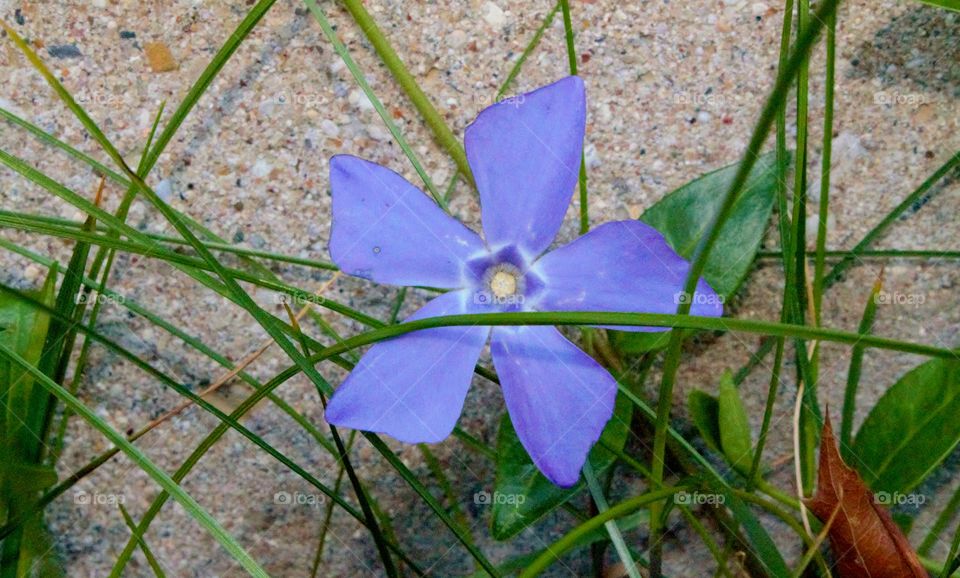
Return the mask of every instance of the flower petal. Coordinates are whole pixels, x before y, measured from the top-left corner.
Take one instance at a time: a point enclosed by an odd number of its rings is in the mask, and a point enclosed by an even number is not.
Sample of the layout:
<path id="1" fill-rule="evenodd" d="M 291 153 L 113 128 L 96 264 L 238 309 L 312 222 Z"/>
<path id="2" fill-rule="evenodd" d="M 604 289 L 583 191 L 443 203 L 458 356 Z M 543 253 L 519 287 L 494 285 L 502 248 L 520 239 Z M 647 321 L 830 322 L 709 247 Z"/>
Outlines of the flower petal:
<path id="1" fill-rule="evenodd" d="M 484 109 L 466 130 L 465 137 L 466 154 L 480 194 L 484 234 L 489 247 L 495 250 L 507 245 L 514 245 L 531 260 L 547 248 L 554 239 L 569 205 L 578 176 L 585 126 L 585 94 L 581 78 L 571 76 L 535 91 L 506 100 Z"/>
<path id="2" fill-rule="evenodd" d="M 614 378 L 593 359 L 561 335 L 557 328 L 546 326 L 494 327 L 491 343 L 492 356 L 500 380 L 509 415 L 521 442 L 541 472 L 551 481 L 559 486 L 568 487 L 576 483 L 589 450 L 599 438 L 604 426 L 613 414 L 617 388 Z"/>
<path id="3" fill-rule="evenodd" d="M 459 288 L 464 286 L 465 262 L 486 251 L 483 242 L 474 232 L 447 214 L 422 192 L 396 173 L 377 164 L 347 155 L 337 155 L 330 160 L 330 181 L 333 199 L 333 215 L 330 251 L 332 259 L 345 273 L 383 283 L 398 285 L 421 285 L 445 288 Z"/>
<path id="4" fill-rule="evenodd" d="M 572 242 L 545 255 L 532 266 L 531 271 L 542 281 L 542 290 L 533 300 L 532 308 L 545 311 L 614 311 L 656 313 L 674 313 L 683 295 L 683 287 L 691 265 L 671 249 L 657 230 L 639 220 L 607 222 Z M 720 317 L 723 311 L 722 300 L 704 280 L 700 279 L 692 301 L 691 315 Z M 646 331 L 663 331 L 667 328 L 615 326 L 621 330 Z"/>
<path id="5" fill-rule="evenodd" d="M 457 326 L 420 330 L 375 344 L 362 358 L 331 399 L 326 410 L 326 419 L 331 424 L 360 430 L 384 433 L 407 443 L 439 442 L 451 433 L 460 414 L 472 377 L 473 370 L 491 329 L 485 326 Z M 413 320 L 468 312 L 469 291 L 445 293 L 431 301 L 408 319 Z"/>

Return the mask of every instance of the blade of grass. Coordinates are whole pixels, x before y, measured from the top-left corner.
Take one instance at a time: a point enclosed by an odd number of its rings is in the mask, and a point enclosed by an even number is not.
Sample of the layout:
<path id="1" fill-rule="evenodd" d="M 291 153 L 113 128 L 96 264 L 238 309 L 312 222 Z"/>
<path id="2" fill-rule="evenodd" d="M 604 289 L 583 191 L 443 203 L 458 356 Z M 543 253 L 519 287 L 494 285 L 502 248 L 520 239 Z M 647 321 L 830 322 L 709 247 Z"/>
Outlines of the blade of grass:
<path id="1" fill-rule="evenodd" d="M 720 211 L 695 251 L 690 271 L 684 287 L 684 294 L 692 295 L 705 266 L 706 260 L 730 211 L 752 168 L 778 112 L 782 108 L 793 77 L 807 61 L 808 55 L 822 28 L 822 20 L 836 9 L 837 0 L 826 0 L 818 10 L 816 21 L 798 37 L 795 47 L 784 68 L 779 71 L 773 88 L 763 108 L 737 172 L 724 196 Z M 683 333 L 673 330 L 665 359 L 657 411 L 658 417 L 655 428 L 653 470 L 655 480 L 662 481 L 664 472 L 664 455 L 666 440 L 666 432 L 673 401 L 673 389 L 679 364 Z M 661 509 L 659 504 L 654 504 L 651 513 L 651 542 L 653 546 L 651 557 L 651 578 L 660 578 L 662 544 L 659 525 Z M 691 304 L 685 301 L 678 306 L 677 315 L 688 315 Z"/>
<path id="2" fill-rule="evenodd" d="M 625 567 L 627 574 L 630 578 L 641 578 L 639 570 L 631 555 L 626 543 L 614 519 L 609 519 L 604 525 L 621 561 Z M 588 459 L 584 464 L 583 471 L 590 493 L 600 514 L 609 510 L 609 505 L 590 464 Z"/>
<path id="3" fill-rule="evenodd" d="M 104 294 L 117 251 L 100 246 L 91 265 L 91 277 L 96 278 L 102 266 L 103 270 L 97 290 L 97 295 Z M 88 359 L 90 340 L 85 336 L 69 388 L 70 393 L 76 395 Z M 52 460 L 54 464 L 58 461 L 68 423 L 71 416 L 70 412 L 65 410 L 62 414 L 53 443 Z M 141 158 L 139 171 L 143 171 L 143 164 L 155 134 L 166 103 L 161 103 L 150 130 Z M 117 210 L 116 215 L 118 220 L 125 222 L 131 204 L 134 196 L 134 189 L 129 187 Z M 95 328 L 103 302 L 98 299 L 94 303 L 89 320 L 89 325 Z M 88 217 L 88 222 L 92 222 L 94 227 L 85 228 L 88 233 L 91 228 L 96 229 L 94 217 Z M 87 286 L 84 291 L 86 296 L 90 296 L 91 288 Z M 83 271 L 81 271 L 79 282 L 83 282 Z M 100 186 L 102 192 L 103 182 L 102 176 Z M 69 363 L 69 355 L 65 359 Z"/>
<path id="4" fill-rule="evenodd" d="M 337 449 L 338 459 L 346 471 L 355 495 L 359 503 L 368 528 L 373 537 L 385 571 L 389 577 L 396 577 L 398 574 L 387 546 L 387 542 L 381 530 L 367 498 L 366 492 L 353 467 L 346 449 L 336 427 L 331 424 L 329 428 Z M 298 337 L 305 356 L 309 357 L 311 353 L 310 348 L 302 331 L 297 317 L 288 305 L 284 304 L 292 326 Z M 326 409 L 326 397 L 319 386 L 317 390 L 324 408 Z"/>
<path id="5" fill-rule="evenodd" d="M 847 463 L 852 463 L 853 424 L 856 406 L 856 397 L 860 379 L 863 358 L 865 350 L 857 345 L 852 348 L 843 402 L 840 435 L 840 448 L 842 456 Z M 882 270 L 871 290 L 857 331 L 862 334 L 868 334 L 872 332 L 873 324 L 876 316 L 878 296 L 882 288 L 883 280 Z"/>
<path id="6" fill-rule="evenodd" d="M 169 476 L 134 446 L 127 441 L 124 436 L 115 430 L 64 388 L 53 381 L 13 351 L 0 342 L 0 355 L 19 366 L 32 375 L 36 381 L 102 434 L 121 450 L 142 470 L 146 473 L 171 496 L 202 526 L 253 576 L 267 578 L 268 574 L 263 569 L 234 539 L 226 530 Z"/>
<path id="7" fill-rule="evenodd" d="M 577 57 L 575 43 L 575 37 L 572 25 L 572 20 L 570 11 L 569 0 L 559 0 L 562 10 L 569 69 L 571 75 L 578 76 Z M 589 218 L 587 176 L 584 152 L 581 152 L 581 157 L 578 178 L 579 196 L 580 234 L 582 235 L 590 230 Z"/>
<path id="8" fill-rule="evenodd" d="M 531 578 L 540 574 L 562 555 L 577 543 L 583 536 L 604 526 L 608 521 L 612 521 L 671 496 L 680 491 L 687 490 L 686 486 L 674 486 L 648 492 L 625 500 L 577 526 L 545 549 L 542 554 L 528 565 L 520 574 L 520 578 Z"/>
<path id="9" fill-rule="evenodd" d="M 819 199 L 814 282 L 814 310 L 817 315 L 817 323 L 821 322 L 824 285 L 827 228 L 828 222 L 831 175 L 833 128 L 835 89 L 836 36 L 837 17 L 835 12 L 828 18 L 825 37 L 826 51 L 825 96 L 822 145 L 821 174 Z"/>
<path id="10" fill-rule="evenodd" d="M 430 194 L 434 199 L 446 212 L 449 208 L 444 198 L 437 190 L 434 184 L 395 123 L 380 101 L 370 87 L 363 74 L 334 30 L 322 9 L 316 4 L 315 0 L 305 0 L 305 3 L 319 25 L 323 34 L 343 61 L 353 77 L 372 105 L 401 149 L 408 158 Z M 460 169 L 463 174 L 469 175 L 469 167 L 465 173 Z M 462 163 L 466 164 L 464 153 Z M 453 138 L 454 145 L 460 146 Z M 440 126 L 445 126 L 440 118 Z M 424 102 L 431 107 L 428 100 Z M 417 83 L 413 82 L 414 88 Z"/>
<path id="11" fill-rule="evenodd" d="M 502 99 L 521 71 L 523 66 L 533 52 L 539 44 L 546 31 L 551 26 L 556 15 L 561 8 L 561 2 L 558 0 L 541 23 L 517 60 L 507 75 L 496 95 L 494 100 L 498 101 Z"/>
<path id="12" fill-rule="evenodd" d="M 917 551 L 918 555 L 923 556 L 927 555 L 932 547 L 938 542 L 940 536 L 960 509 L 960 485 L 955 490 L 949 501 L 939 514 L 935 522 L 930 528 Z"/>
<path id="13" fill-rule="evenodd" d="M 850 254 L 843 257 L 824 278 L 824 286 L 828 287 L 841 278 L 844 273 L 854 264 L 862 252 L 884 234 L 888 227 L 910 209 L 916 207 L 930 193 L 932 188 L 960 164 L 960 151 L 957 151 L 942 165 L 893 209 L 859 241 L 850 252 Z"/>
<path id="14" fill-rule="evenodd" d="M 138 542 L 139 546 L 156 578 L 165 578 L 165 574 L 162 568 L 144 539 L 141 538 Z M 126 509 L 122 504 L 117 504 L 128 528 L 132 531 L 136 531 L 136 524 Z"/>
<path id="15" fill-rule="evenodd" d="M 225 65 L 257 24 L 270 9 L 277 0 L 259 0 L 249 11 L 214 56 L 187 93 L 184 99 L 179 105 L 157 139 L 155 144 L 141 165 L 144 175 L 149 173 L 190 112 Z"/>
<path id="16" fill-rule="evenodd" d="M 388 41 L 379 27 L 360 0 L 341 0 L 343 4 L 385 65 L 424 120 L 437 142 L 455 162 L 459 172 L 474 187 L 473 178 L 464 149 L 434 106 Z M 308 0 L 307 4 L 316 16 L 320 10 L 313 0 Z M 389 116 L 382 115 L 384 122 L 388 121 Z M 358 84 L 362 76 L 357 78 Z"/>
<path id="17" fill-rule="evenodd" d="M 221 420 L 221 425 L 232 428 L 264 450 L 306 481 L 329 497 L 360 522 L 365 522 L 361 515 L 340 497 L 294 462 L 241 424 L 232 414 L 228 416 L 185 387 L 141 359 L 131 352 L 95 331 L 83 325 L 77 325 L 78 329 L 95 341 L 107 347 L 139 368 L 162 382 Z M 41 501 L 40 507 L 47 504 L 65 491 L 83 475 L 74 475 L 50 491 Z M 34 299 L 0 283 L 0 290 L 12 294 L 53 315 L 57 314 L 53 309 L 45 307 Z M 85 475 L 118 453 L 123 448 L 115 447 L 94 460 L 96 466 L 85 471 Z M 148 427 L 140 430 L 131 436 L 128 442 L 134 441 L 152 429 Z M 11 530 L 13 523 L 6 525 L 0 535 L 0 539 Z M 401 551 L 392 546 L 409 564 L 413 564 Z M 174 478 L 179 484 L 180 479 Z M 257 392 L 262 393 L 262 389 Z"/>

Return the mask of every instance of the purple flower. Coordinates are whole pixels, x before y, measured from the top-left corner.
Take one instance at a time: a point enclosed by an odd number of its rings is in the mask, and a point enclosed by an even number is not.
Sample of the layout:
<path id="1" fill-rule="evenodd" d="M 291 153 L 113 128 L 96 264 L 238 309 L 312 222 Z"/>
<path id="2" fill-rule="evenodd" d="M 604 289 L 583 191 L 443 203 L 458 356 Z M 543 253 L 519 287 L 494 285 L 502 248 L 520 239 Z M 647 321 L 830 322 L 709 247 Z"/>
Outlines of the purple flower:
<path id="1" fill-rule="evenodd" d="M 660 232 L 638 221 L 610 222 L 551 252 L 545 252 L 558 232 L 576 186 L 585 127 L 585 95 L 582 79 L 570 76 L 548 86 L 486 108 L 466 130 L 465 149 L 480 195 L 484 239 L 444 212 L 423 193 L 393 171 L 357 158 L 343 155 L 331 159 L 333 218 L 330 250 L 333 260 L 345 273 L 386 284 L 427 286 L 448 289 L 411 316 L 409 320 L 456 314 L 504 311 L 604 311 L 674 313 L 690 266 L 668 246 Z M 408 443 L 439 442 L 451 433 L 462 409 L 475 365 L 488 338 L 506 405 L 519 438 L 540 471 L 556 485 L 575 485 L 588 452 L 612 415 L 617 388 L 613 376 L 551 326 L 459 326 L 421 330 L 376 344 L 366 353 L 330 401 L 325 417 L 334 425 L 384 433 Z M 701 279 L 692 306 L 692 314 L 718 316 L 723 312 L 719 298 Z M 663 331 L 659 328 L 621 328 L 639 331 Z"/>

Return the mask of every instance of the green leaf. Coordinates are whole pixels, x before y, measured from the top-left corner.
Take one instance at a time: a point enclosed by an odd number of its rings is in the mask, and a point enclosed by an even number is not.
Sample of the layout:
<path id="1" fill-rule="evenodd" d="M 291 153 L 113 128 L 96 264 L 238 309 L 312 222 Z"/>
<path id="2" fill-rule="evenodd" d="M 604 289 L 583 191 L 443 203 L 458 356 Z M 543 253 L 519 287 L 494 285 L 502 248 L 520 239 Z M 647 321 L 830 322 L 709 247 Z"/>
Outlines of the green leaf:
<path id="1" fill-rule="evenodd" d="M 749 472 L 752 462 L 752 444 L 750 427 L 746 411 L 730 370 L 726 370 L 721 376 L 718 399 L 718 414 L 721 448 L 729 463 L 738 471 L 745 474 Z"/>
<path id="2" fill-rule="evenodd" d="M 708 446 L 718 453 L 722 453 L 719 420 L 719 403 L 717 398 L 701 390 L 692 390 L 688 397 L 688 407 L 692 421 Z"/>
<path id="3" fill-rule="evenodd" d="M 960 11 L 960 0 L 919 0 L 926 4 L 955 11 Z"/>
<path id="4" fill-rule="evenodd" d="M 9 451 L 23 451 L 34 446 L 36 435 L 25 431 L 26 424 L 33 424 L 43 417 L 29 415 L 34 384 L 30 375 L 21 368 L 5 360 L 0 359 L 0 423 L 3 427 L 1 433 Z M 35 367 L 39 364 L 50 324 L 50 316 L 26 302 L 7 294 L 0 294 L 0 343 L 14 351 Z M 52 269 L 41 290 L 27 293 L 45 305 L 53 306 L 57 273 Z M 22 460 L 28 459 L 23 455 Z"/>
<path id="5" fill-rule="evenodd" d="M 874 491 L 907 492 L 918 484 L 951 453 L 960 439 L 960 366 L 957 360 L 935 359 L 918 366 L 904 375 L 878 400 L 856 435 L 853 448 L 858 467 L 865 481 Z"/>
<path id="6" fill-rule="evenodd" d="M 778 172 L 775 153 L 768 153 L 757 159 L 745 185 L 720 233 L 720 237 L 710 253 L 702 276 L 725 301 L 732 296 L 748 273 L 767 227 L 774 204 Z M 670 193 L 642 213 L 640 220 L 654 227 L 663 234 L 667 243 L 680 255 L 689 261 L 704 234 L 717 216 L 723 200 L 722 192 L 728 189 L 740 163 L 736 163 L 696 178 Z M 669 339 L 669 333 L 612 332 L 614 343 L 625 353 L 638 353 L 665 347 Z"/>
<path id="7" fill-rule="evenodd" d="M 0 358 L 0 522 L 6 523 L 36 502 L 41 491 L 57 482 L 54 469 L 39 464 L 42 457 L 38 440 L 50 394 L 37 385 L 27 369 Z M 33 305 L 6 294 L 0 294 L 0 346 L 16 352 L 30 367 L 35 368 L 40 364 L 51 321 L 50 315 Z M 0 576 L 26 576 L 30 568 L 35 569 L 38 576 L 62 576 L 49 546 L 50 541 L 40 516 L 35 516 L 4 541 L 0 553 Z M 53 268 L 40 291 L 28 292 L 34 299 L 47 306 L 53 305 L 57 272 Z"/>
<path id="8" fill-rule="evenodd" d="M 574 496 L 586 487 L 582 481 L 572 488 L 559 488 L 540 473 L 519 441 L 508 415 L 504 414 L 501 421 L 497 443 L 497 471 L 494 497 L 505 496 L 503 500 L 493 499 L 492 534 L 496 540 L 507 540 Z M 618 396 L 613 417 L 608 423 L 601 435 L 601 440 L 612 447 L 623 448 L 627 437 L 632 411 L 632 404 L 622 396 Z M 597 476 L 611 466 L 616 456 L 598 444 L 589 453 L 590 462 Z"/>

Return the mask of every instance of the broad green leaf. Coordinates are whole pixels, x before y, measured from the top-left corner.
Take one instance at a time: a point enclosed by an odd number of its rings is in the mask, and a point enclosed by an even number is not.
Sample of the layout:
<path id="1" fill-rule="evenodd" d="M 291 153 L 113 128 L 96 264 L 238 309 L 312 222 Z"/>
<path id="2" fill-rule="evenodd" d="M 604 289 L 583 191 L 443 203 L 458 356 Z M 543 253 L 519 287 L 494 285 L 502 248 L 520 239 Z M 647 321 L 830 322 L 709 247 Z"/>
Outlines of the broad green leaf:
<path id="1" fill-rule="evenodd" d="M 488 495 L 493 508 L 492 523 L 492 536 L 498 540 L 507 540 L 555 508 L 561 505 L 586 487 L 582 481 L 572 488 L 565 489 L 556 486 L 540 473 L 519 441 L 508 415 L 504 415 L 501 421 L 497 443 L 497 471 L 494 495 Z M 622 448 L 626 442 L 632 411 L 632 404 L 622 396 L 618 396 L 613 416 L 601 435 L 601 440 L 613 447 Z M 590 463 L 598 475 L 613 464 L 615 456 L 598 443 L 589 454 Z"/>
<path id="2" fill-rule="evenodd" d="M 40 361 L 50 322 L 49 315 L 8 293 L 0 293 L 0 343 L 16 352 L 35 367 Z M 3 441 L 11 451 L 28 441 L 32 444 L 33 437 L 23 430 L 23 424 L 35 422 L 29 414 L 33 380 L 27 372 L 5 360 L 0 359 L 0 404 Z M 45 305 L 50 306 L 54 303 L 54 292 L 57 273 L 52 269 L 41 290 L 29 294 Z"/>
<path id="3" fill-rule="evenodd" d="M 38 439 L 49 395 L 25 369 L 4 359 L 0 359 L 0 524 L 18 516 L 38 499 L 39 493 L 56 482 L 57 476 L 52 467 L 42 466 Z M 34 368 L 40 364 L 50 324 L 50 316 L 30 303 L 4 292 L 0 297 L 0 344 L 16 352 Z M 41 516 L 34 516 L 4 540 L 0 556 L 6 563 L 0 565 L 0 576 L 59 576 L 63 574 L 58 565 Z M 57 269 L 52 268 L 42 288 L 28 294 L 44 305 L 53 305 Z"/>
<path id="4" fill-rule="evenodd" d="M 904 375 L 878 400 L 856 435 L 853 448 L 857 466 L 869 488 L 879 492 L 907 492 L 918 484 L 952 452 L 960 438 L 960 362 L 955 360 L 935 359 L 918 366 Z"/>
<path id="5" fill-rule="evenodd" d="M 919 0 L 926 4 L 955 11 L 960 11 L 960 0 Z"/>
<path id="6" fill-rule="evenodd" d="M 733 381 L 733 376 L 730 370 L 726 370 L 722 375 L 720 381 L 718 400 L 718 414 L 721 448 L 729 463 L 739 472 L 744 473 L 748 472 L 752 463 L 752 450 L 751 433 L 747 414 L 738 389 Z"/>
<path id="7" fill-rule="evenodd" d="M 713 289 L 726 301 L 732 296 L 748 273 L 767 227 L 775 201 L 777 171 L 775 154 L 769 152 L 757 160 L 728 220 L 723 225 L 718 240 L 709 254 L 703 276 Z M 740 164 L 733 164 L 702 176 L 669 193 L 642 214 L 640 220 L 654 227 L 663 234 L 668 244 L 682 257 L 690 259 L 702 237 L 719 212 L 724 191 L 728 188 Z M 669 332 L 655 333 L 614 332 L 614 341 L 620 349 L 631 354 L 665 347 L 669 339 Z"/>
<path id="8" fill-rule="evenodd" d="M 688 407 L 692 421 L 703 439 L 710 448 L 718 453 L 722 453 L 719 420 L 719 403 L 717 398 L 701 390 L 692 390 L 688 397 Z"/>

